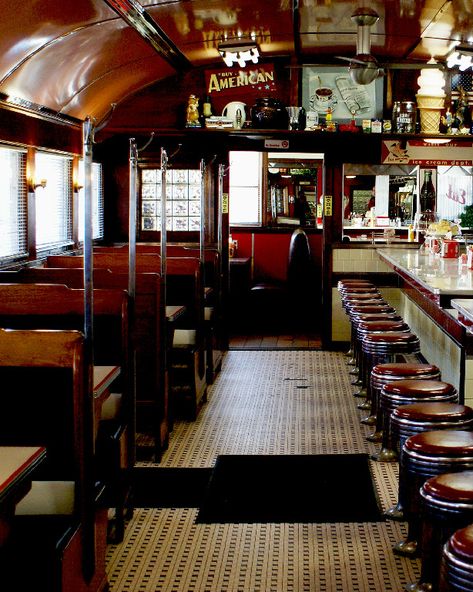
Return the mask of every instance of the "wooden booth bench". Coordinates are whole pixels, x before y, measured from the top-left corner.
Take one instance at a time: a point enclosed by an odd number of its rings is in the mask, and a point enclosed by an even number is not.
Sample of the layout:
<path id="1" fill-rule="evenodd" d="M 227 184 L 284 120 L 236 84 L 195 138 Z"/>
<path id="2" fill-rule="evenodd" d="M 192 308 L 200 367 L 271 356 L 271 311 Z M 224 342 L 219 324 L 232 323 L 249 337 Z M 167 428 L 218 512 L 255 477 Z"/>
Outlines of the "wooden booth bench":
<path id="1" fill-rule="evenodd" d="M 125 518 L 131 511 L 131 470 L 134 464 L 134 405 L 132 383 L 132 368 L 128 332 L 128 296 L 126 291 L 95 289 L 93 294 L 94 304 L 94 325 L 92 381 L 95 375 L 96 385 L 92 384 L 92 423 L 94 431 L 95 461 L 97 476 L 105 485 L 105 500 L 114 511 L 109 524 L 109 538 L 116 543 L 123 538 Z M 83 329 L 84 290 L 72 289 L 63 285 L 43 284 L 0 284 L 0 327 L 19 329 L 74 329 L 79 330 Z M 114 384 L 108 384 L 115 378 Z"/>
<path id="2" fill-rule="evenodd" d="M 2 386 L 0 401 L 0 446 L 40 446 L 46 448 L 46 458 L 35 474 L 30 491 L 17 505 L 8 540 L 0 552 L 0 576 L 2 589 L 23 592 L 101 592 L 107 591 L 106 564 L 107 511 L 101 501 L 102 486 L 96 479 L 93 451 L 92 399 L 90 389 L 90 368 L 85 356 L 83 335 L 77 331 L 37 330 L 13 330 L 1 328 L 0 333 L 0 379 Z"/>
<path id="3" fill-rule="evenodd" d="M 135 360 L 136 382 L 136 419 L 138 432 L 152 433 L 154 441 L 152 455 L 157 462 L 168 445 L 170 428 L 168 405 L 168 380 L 166 368 L 163 336 L 164 332 L 164 305 L 160 275 L 156 273 L 137 273 L 133 312 L 130 316 L 130 330 Z M 83 270 L 79 268 L 47 268 L 33 267 L 14 272 L 0 272 L 0 282 L 21 283 L 46 283 L 63 284 L 73 288 L 82 288 L 84 280 Z M 94 270 L 93 282 L 94 288 L 124 290 L 128 289 L 128 273 L 99 268 Z M 149 446 L 141 446 L 137 439 L 137 451 L 148 452 Z"/>
<path id="4" fill-rule="evenodd" d="M 169 365 L 171 396 L 169 402 L 171 423 L 175 414 L 194 420 L 202 405 L 206 401 L 207 389 L 205 360 L 206 356 L 204 314 L 204 290 L 202 280 L 202 263 L 194 258 L 167 258 L 166 291 L 166 305 L 177 305 L 185 307 L 185 312 L 176 323 Z M 128 273 L 128 257 L 127 253 L 95 253 L 93 258 L 94 268 L 103 268 L 124 273 Z M 160 270 L 161 260 L 158 254 L 136 254 L 136 273 L 152 273 Z M 83 257 L 79 255 L 59 255 L 47 257 L 47 267 L 83 267 Z"/>
<path id="5" fill-rule="evenodd" d="M 212 384 L 221 368 L 224 349 L 224 340 L 222 278 L 221 256 L 217 249 L 205 247 L 204 252 L 204 267 L 203 274 L 204 292 L 206 348 L 207 354 L 206 360 L 207 368 L 207 383 Z M 200 259 L 201 254 L 199 248 L 173 244 L 166 246 L 167 255 L 172 258 L 179 257 Z M 160 245 L 156 243 L 136 243 L 136 250 L 138 254 L 150 253 L 159 255 L 161 250 Z M 100 246 L 94 247 L 94 253 L 128 253 L 128 244 L 113 246 Z"/>

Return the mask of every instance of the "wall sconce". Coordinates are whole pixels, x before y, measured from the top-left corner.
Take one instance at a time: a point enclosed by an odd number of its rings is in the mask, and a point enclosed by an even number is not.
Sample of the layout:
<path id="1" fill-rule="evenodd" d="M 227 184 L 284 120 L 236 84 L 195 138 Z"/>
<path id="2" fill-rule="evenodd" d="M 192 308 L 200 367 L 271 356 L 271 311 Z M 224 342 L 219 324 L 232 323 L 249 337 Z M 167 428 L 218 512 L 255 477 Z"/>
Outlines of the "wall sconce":
<path id="1" fill-rule="evenodd" d="M 40 186 L 44 189 L 47 185 L 47 179 L 35 180 L 37 179 L 32 179 L 30 182 L 30 192 L 35 192 Z"/>
<path id="2" fill-rule="evenodd" d="M 231 67 L 236 62 L 241 68 L 245 67 L 247 62 L 258 63 L 259 53 L 258 44 L 253 40 L 240 38 L 236 40 L 224 41 L 218 45 L 218 50 L 227 67 Z"/>
<path id="3" fill-rule="evenodd" d="M 76 194 L 77 193 L 81 190 L 82 190 L 84 186 L 83 185 L 80 181 L 75 181 L 73 185 L 73 190 Z"/>
<path id="4" fill-rule="evenodd" d="M 473 55 L 473 46 L 466 44 L 461 44 L 456 46 L 447 57 L 447 67 L 451 68 L 458 66 L 461 72 L 470 67 L 473 67 L 473 63 L 472 59 Z"/>

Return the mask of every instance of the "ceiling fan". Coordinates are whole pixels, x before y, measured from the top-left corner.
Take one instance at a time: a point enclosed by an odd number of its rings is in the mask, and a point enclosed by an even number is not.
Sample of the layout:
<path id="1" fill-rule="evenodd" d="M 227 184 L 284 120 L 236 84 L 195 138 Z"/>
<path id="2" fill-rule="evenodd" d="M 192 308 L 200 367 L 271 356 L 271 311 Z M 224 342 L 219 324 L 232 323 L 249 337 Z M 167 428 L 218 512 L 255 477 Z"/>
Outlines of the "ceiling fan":
<path id="1" fill-rule="evenodd" d="M 359 7 L 350 18 L 358 25 L 357 35 L 356 54 L 354 57 L 337 56 L 334 57 L 350 62 L 349 71 L 350 77 L 356 84 L 363 85 L 369 84 L 377 78 L 384 75 L 384 71 L 379 65 L 375 57 L 370 53 L 371 49 L 370 27 L 378 21 L 379 17 L 376 11 L 368 7 Z"/>

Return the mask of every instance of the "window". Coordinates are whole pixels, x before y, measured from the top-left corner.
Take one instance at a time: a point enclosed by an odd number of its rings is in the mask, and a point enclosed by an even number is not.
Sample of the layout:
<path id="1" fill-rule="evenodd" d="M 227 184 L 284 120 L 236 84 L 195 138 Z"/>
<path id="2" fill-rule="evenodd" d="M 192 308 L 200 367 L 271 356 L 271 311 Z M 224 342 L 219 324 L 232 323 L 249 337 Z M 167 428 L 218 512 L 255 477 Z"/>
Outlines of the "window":
<path id="1" fill-rule="evenodd" d="M 230 225 L 261 225 L 262 221 L 262 194 L 261 190 L 262 180 L 262 153 L 256 152 L 241 152 L 235 151 L 230 153 L 229 205 L 229 219 Z"/>
<path id="2" fill-rule="evenodd" d="M 166 229 L 174 231 L 199 231 L 201 220 L 201 171 L 196 169 L 173 169 L 166 172 Z M 161 227 L 161 169 L 141 169 L 141 230 L 146 231 L 159 231 Z"/>
<path id="3" fill-rule="evenodd" d="M 27 199 L 26 176 L 26 153 L 20 150 L 0 147 L 0 177 L 2 181 L 0 185 L 0 259 L 18 257 L 27 255 Z"/>
<path id="4" fill-rule="evenodd" d="M 36 247 L 38 251 L 44 251 L 53 248 L 67 245 L 72 242 L 72 210 L 71 205 L 72 195 L 71 178 L 72 172 L 71 159 L 66 157 L 48 153 L 37 152 L 35 159 L 36 179 L 46 180 L 46 186 L 36 188 Z"/>
<path id="5" fill-rule="evenodd" d="M 104 203 L 103 180 L 103 169 L 101 163 L 92 163 L 92 239 L 101 239 L 104 235 Z M 78 222 L 79 228 L 79 241 L 83 243 L 84 237 L 84 192 L 83 188 L 84 182 L 84 165 L 83 160 L 80 160 L 78 170 L 79 186 L 83 186 L 78 191 L 79 208 L 78 211 L 79 218 Z"/>

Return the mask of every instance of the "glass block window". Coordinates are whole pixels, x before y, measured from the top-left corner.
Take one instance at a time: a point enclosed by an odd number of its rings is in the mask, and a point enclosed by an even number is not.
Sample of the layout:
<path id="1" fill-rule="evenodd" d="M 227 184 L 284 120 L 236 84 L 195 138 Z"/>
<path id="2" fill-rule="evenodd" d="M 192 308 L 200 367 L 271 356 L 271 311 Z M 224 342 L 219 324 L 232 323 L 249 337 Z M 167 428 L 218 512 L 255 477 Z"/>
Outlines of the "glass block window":
<path id="1" fill-rule="evenodd" d="M 171 169 L 166 172 L 166 228 L 170 231 L 199 231 L 201 218 L 201 174 L 199 169 Z M 159 231 L 161 227 L 161 200 L 162 190 L 160 169 L 141 169 L 141 231 Z"/>

